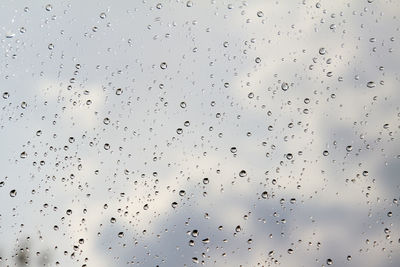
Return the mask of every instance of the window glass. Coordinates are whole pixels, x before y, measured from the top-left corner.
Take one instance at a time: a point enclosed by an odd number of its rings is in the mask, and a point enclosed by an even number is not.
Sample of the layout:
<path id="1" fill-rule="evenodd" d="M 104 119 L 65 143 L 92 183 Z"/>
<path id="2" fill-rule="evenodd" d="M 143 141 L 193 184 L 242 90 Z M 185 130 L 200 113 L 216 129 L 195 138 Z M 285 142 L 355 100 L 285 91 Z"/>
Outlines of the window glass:
<path id="1" fill-rule="evenodd" d="M 202 1 L 64 0 L 56 1 L 2 0 L 0 4 L 0 167 L 0 266 L 196 266 L 369 266 L 400 267 L 400 196 L 399 19 L 400 2 L 395 0 L 323 1 L 244 1 L 206 0 Z"/>

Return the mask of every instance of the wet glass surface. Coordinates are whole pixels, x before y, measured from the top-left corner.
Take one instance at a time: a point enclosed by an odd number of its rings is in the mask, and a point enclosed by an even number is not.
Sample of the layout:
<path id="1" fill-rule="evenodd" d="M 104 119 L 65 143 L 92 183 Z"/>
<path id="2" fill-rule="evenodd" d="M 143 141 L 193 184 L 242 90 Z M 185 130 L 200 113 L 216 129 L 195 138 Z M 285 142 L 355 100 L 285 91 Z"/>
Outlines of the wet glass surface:
<path id="1" fill-rule="evenodd" d="M 0 146 L 0 266 L 220 266 L 400 266 L 400 179 L 399 11 L 400 1 L 164 1 L 16 1 L 0 1 Z"/>

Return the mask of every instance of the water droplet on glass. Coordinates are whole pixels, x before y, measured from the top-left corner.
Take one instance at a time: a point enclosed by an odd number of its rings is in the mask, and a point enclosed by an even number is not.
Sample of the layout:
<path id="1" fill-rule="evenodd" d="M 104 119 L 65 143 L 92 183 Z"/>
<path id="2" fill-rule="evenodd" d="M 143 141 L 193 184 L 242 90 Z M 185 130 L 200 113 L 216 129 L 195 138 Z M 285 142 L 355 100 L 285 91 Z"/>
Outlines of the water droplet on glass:
<path id="1" fill-rule="evenodd" d="M 162 62 L 160 65 L 160 68 L 164 70 L 165 69 L 167 68 L 167 63 L 166 62 Z"/>
<path id="2" fill-rule="evenodd" d="M 13 38 L 15 35 L 15 33 L 9 32 L 6 33 L 6 38 Z"/>
<path id="3" fill-rule="evenodd" d="M 202 240 L 203 245 L 204 244 L 208 244 L 210 241 L 210 239 L 208 238 L 206 238 Z"/>
<path id="4" fill-rule="evenodd" d="M 261 195 L 263 199 L 267 199 L 268 197 L 268 193 L 269 192 L 265 191 L 261 193 L 263 194 Z"/>
<path id="5" fill-rule="evenodd" d="M 241 177 L 245 177 L 247 174 L 245 170 L 241 170 L 239 173 L 240 178 Z"/>
<path id="6" fill-rule="evenodd" d="M 197 231 L 196 229 L 191 232 L 192 237 L 197 237 L 199 233 L 198 230 Z"/>
<path id="7" fill-rule="evenodd" d="M 9 194 L 10 194 L 11 197 L 15 197 L 17 195 L 17 191 L 14 189 L 12 190 L 11 190 Z"/>
<path id="8" fill-rule="evenodd" d="M 288 83 L 284 82 L 283 84 L 282 82 L 281 88 L 283 91 L 287 91 L 289 88 L 289 87 Z"/>
<path id="9" fill-rule="evenodd" d="M 370 88 L 374 88 L 376 86 L 375 82 L 371 81 L 370 80 L 367 84 L 367 87 Z"/>

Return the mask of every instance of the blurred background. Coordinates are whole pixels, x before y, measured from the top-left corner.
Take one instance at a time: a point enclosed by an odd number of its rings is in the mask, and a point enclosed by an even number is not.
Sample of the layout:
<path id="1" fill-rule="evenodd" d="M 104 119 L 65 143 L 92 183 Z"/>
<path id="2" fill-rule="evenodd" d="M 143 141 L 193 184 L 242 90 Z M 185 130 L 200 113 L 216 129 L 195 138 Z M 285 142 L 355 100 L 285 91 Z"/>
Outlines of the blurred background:
<path id="1" fill-rule="evenodd" d="M 140 1 L 80 0 L 57 1 L 5 0 L 0 2 L 0 167 L 0 266 L 194 266 L 200 264 L 207 266 L 400 266 L 400 164 L 399 19 L 400 1 L 326 1 Z"/>

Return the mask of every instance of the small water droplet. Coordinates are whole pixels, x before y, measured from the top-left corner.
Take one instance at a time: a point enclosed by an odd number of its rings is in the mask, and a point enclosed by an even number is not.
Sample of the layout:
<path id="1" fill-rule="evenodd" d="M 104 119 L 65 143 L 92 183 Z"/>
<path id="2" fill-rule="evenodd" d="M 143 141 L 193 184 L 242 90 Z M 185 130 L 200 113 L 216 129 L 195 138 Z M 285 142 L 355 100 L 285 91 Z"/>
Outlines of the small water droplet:
<path id="1" fill-rule="evenodd" d="M 14 189 L 12 190 L 11 190 L 9 194 L 10 194 L 11 197 L 15 197 L 17 195 L 17 191 Z"/>
<path id="2" fill-rule="evenodd" d="M 195 229 L 195 231 L 194 229 L 191 233 L 192 237 L 197 237 L 199 233 L 199 231 Z"/>
<path id="3" fill-rule="evenodd" d="M 47 4 L 45 7 L 46 12 L 47 11 L 51 11 L 53 7 L 52 6 L 51 4 Z"/>
<path id="4" fill-rule="evenodd" d="M 160 65 L 160 68 L 164 70 L 165 69 L 167 68 L 167 63 L 166 62 L 162 62 Z"/>
<path id="5" fill-rule="evenodd" d="M 261 195 L 263 199 L 267 199 L 268 197 L 268 193 L 269 192 L 265 191 L 261 193 L 263 194 Z"/>
<path id="6" fill-rule="evenodd" d="M 202 240 L 203 245 L 204 244 L 208 244 L 210 241 L 210 239 L 208 238 L 206 238 Z"/>
<path id="7" fill-rule="evenodd" d="M 370 88 L 374 88 L 376 86 L 375 82 L 371 81 L 370 80 L 367 84 L 367 87 Z"/>
<path id="8" fill-rule="evenodd" d="M 9 32 L 6 33 L 6 38 L 13 38 L 15 35 L 15 33 Z"/>

